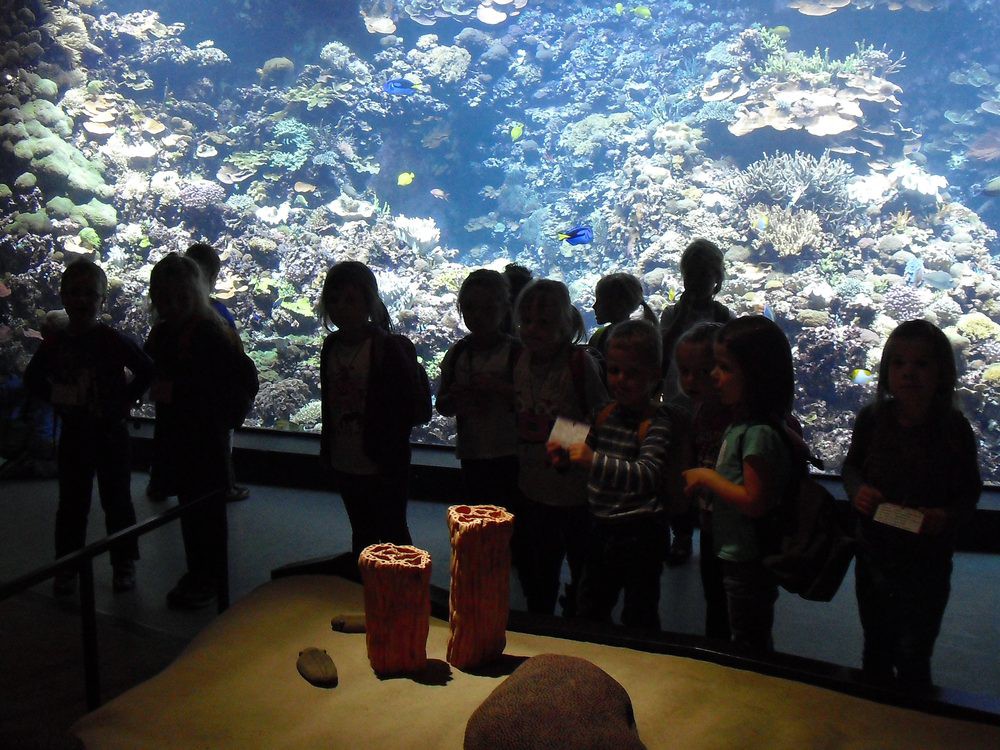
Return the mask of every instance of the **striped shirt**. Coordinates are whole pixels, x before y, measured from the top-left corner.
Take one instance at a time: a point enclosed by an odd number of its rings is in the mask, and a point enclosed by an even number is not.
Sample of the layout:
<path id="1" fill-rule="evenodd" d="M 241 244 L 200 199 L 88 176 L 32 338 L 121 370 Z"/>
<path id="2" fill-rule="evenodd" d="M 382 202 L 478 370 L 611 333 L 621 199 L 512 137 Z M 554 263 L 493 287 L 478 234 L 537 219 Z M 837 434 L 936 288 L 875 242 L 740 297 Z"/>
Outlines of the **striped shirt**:
<path id="1" fill-rule="evenodd" d="M 595 424 L 586 441 L 594 453 L 588 484 L 588 501 L 592 516 L 600 520 L 613 521 L 650 517 L 663 513 L 663 507 L 658 495 L 662 484 L 661 475 L 665 457 L 672 439 L 671 414 L 666 408 L 660 407 L 653 415 L 647 432 L 640 445 L 639 428 L 641 420 L 638 415 L 629 414 L 618 405 L 601 424 Z"/>

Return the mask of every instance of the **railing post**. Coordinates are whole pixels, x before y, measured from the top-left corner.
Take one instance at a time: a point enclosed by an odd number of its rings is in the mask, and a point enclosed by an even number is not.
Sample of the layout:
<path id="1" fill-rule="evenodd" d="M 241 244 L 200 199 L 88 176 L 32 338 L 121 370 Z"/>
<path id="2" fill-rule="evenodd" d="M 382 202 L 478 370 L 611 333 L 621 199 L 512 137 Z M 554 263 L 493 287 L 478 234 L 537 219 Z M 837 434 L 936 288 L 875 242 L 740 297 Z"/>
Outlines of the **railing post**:
<path id="1" fill-rule="evenodd" d="M 85 685 L 88 710 L 93 710 L 101 705 L 96 613 L 93 568 L 93 558 L 88 557 L 81 562 L 79 570 L 81 605 L 81 629 L 83 645 Z"/>

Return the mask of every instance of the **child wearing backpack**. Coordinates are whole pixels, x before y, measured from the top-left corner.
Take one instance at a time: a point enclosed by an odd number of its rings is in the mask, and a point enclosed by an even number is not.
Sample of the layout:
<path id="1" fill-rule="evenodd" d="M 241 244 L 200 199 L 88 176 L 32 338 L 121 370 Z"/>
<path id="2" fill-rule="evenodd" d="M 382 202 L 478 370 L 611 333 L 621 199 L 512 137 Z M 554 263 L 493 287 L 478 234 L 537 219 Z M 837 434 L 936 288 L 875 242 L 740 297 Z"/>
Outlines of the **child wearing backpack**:
<path id="1" fill-rule="evenodd" d="M 394 334 L 388 311 L 379 295 L 377 281 L 369 267 L 357 261 L 341 261 L 329 268 L 323 287 L 320 306 L 325 327 L 331 332 L 323 342 L 320 367 L 322 416 L 321 458 L 325 467 L 330 469 L 347 511 L 352 531 L 352 554 L 357 558 L 365 547 L 377 542 L 412 543 L 406 517 L 409 466 L 411 457 L 410 438 L 412 427 L 430 418 L 430 394 L 425 389 L 426 376 L 418 362 L 412 342 L 404 336 Z"/>
<path id="2" fill-rule="evenodd" d="M 591 520 L 589 549 L 579 590 L 578 613 L 583 618 L 609 622 L 620 592 L 624 593 L 622 624 L 658 631 L 660 625 L 658 609 L 665 514 L 659 494 L 666 455 L 671 448 L 673 418 L 667 407 L 658 407 L 655 396 L 660 384 L 661 339 L 656 325 L 646 320 L 628 320 L 615 325 L 609 337 L 607 352 L 608 382 L 613 401 L 596 412 L 586 442 L 570 445 L 565 453 L 555 443 L 549 446 L 554 464 L 570 463 L 589 472 L 587 494 Z"/>
<path id="3" fill-rule="evenodd" d="M 60 281 L 60 296 L 69 322 L 47 334 L 24 373 L 25 389 L 51 404 L 62 420 L 57 455 L 59 499 L 55 523 L 56 558 L 62 557 L 84 547 L 95 474 L 108 535 L 133 525 L 137 521 L 130 492 L 131 474 L 129 436 L 126 422 L 132 405 L 140 399 L 152 377 L 153 363 L 134 340 L 103 323 L 99 317 L 107 295 L 108 282 L 104 270 L 89 260 L 79 260 L 67 266 Z M 110 549 L 114 592 L 130 591 L 135 585 L 135 560 L 139 558 L 137 542 L 133 540 Z M 56 596 L 69 596 L 76 591 L 77 573 L 72 570 L 56 574 L 52 587 Z"/>
<path id="4" fill-rule="evenodd" d="M 458 295 L 458 308 L 470 333 L 451 347 L 442 361 L 440 382 L 436 399 L 436 408 L 441 415 L 457 417 L 457 438 L 456 455 L 461 461 L 461 471 L 467 502 L 497 504 L 516 512 L 514 505 L 517 489 L 517 436 L 513 402 L 513 366 L 521 345 L 501 328 L 510 311 L 509 288 L 505 275 L 493 270 L 478 269 L 465 278 Z"/>
<path id="5" fill-rule="evenodd" d="M 730 409 L 721 403 L 712 374 L 715 362 L 713 349 L 716 336 L 722 326 L 718 323 L 707 322 L 698 324 L 684 333 L 677 343 L 673 357 L 677 367 L 680 389 L 690 403 L 691 413 L 690 441 L 693 465 L 685 468 L 702 467 L 714 468 L 725 431 L 730 422 Z M 712 528 L 713 506 L 711 493 L 700 489 L 693 498 L 699 508 L 700 522 L 700 545 L 699 566 L 706 606 L 705 635 L 709 638 L 728 642 L 731 638 L 723 579 L 722 561 L 715 555 Z"/>
<path id="6" fill-rule="evenodd" d="M 596 322 L 602 326 L 590 338 L 589 345 L 598 350 L 602 355 L 606 355 L 608 335 L 614 325 L 628 319 L 637 308 L 643 307 L 643 319 L 656 323 L 656 316 L 643 298 L 643 289 L 640 281 L 633 275 L 626 273 L 613 273 L 604 276 L 599 280 L 595 288 L 595 301 L 593 306 Z"/>
<path id="7" fill-rule="evenodd" d="M 566 590 L 563 615 L 574 615 L 576 592 L 585 553 L 588 523 L 586 489 L 587 473 L 577 466 L 558 469 L 552 465 L 546 445 L 557 416 L 585 423 L 593 410 L 608 400 L 597 364 L 587 351 L 573 344 L 584 336 L 565 285 L 556 280 L 535 280 L 523 289 L 516 306 L 516 318 L 523 349 L 513 369 L 514 398 L 517 421 L 518 487 L 524 499 L 516 533 L 522 536 L 527 553 L 518 570 L 529 612 L 553 614 L 559 594 L 560 575 L 564 558 L 569 562 L 571 580 Z"/>
<path id="8" fill-rule="evenodd" d="M 974 512 L 982 486 L 976 452 L 976 441 L 968 421 L 954 405 L 956 369 L 952 345 L 942 331 L 927 321 L 913 320 L 900 324 L 887 339 L 879 367 L 876 401 L 858 414 L 843 471 L 844 484 L 857 516 L 856 593 L 864 637 L 862 669 L 869 678 L 917 691 L 932 687 L 930 661 L 948 599 L 957 528 Z M 888 522 L 889 505 L 900 506 L 913 522 L 907 529 Z"/>
<path id="9" fill-rule="evenodd" d="M 721 403 L 732 410 L 732 422 L 725 432 L 716 468 L 695 468 L 684 472 L 686 491 L 692 495 L 702 487 L 713 494 L 712 530 L 715 553 L 721 561 L 732 642 L 755 651 L 772 651 L 773 613 L 778 594 L 776 581 L 762 563 L 767 546 L 759 536 L 757 521 L 776 508 L 787 491 L 793 472 L 791 453 L 781 431 L 794 397 L 794 375 L 789 342 L 779 327 L 763 316 L 744 316 L 731 321 L 719 331 L 714 348 L 715 363 L 713 375 Z"/>

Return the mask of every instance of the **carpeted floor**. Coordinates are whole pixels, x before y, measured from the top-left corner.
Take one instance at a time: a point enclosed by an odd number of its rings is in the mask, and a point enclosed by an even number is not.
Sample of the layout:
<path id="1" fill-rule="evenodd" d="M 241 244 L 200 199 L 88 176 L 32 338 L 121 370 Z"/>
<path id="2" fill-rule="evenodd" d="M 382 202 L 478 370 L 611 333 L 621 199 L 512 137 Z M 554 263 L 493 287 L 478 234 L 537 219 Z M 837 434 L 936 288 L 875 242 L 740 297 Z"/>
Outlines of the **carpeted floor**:
<path id="1" fill-rule="evenodd" d="M 7 750 L 45 750 L 72 746 L 65 732 L 74 721 L 87 711 L 83 679 L 80 622 L 75 604 L 66 606 L 49 597 L 30 591 L 0 604 L 0 682 L 0 748 Z M 98 612 L 98 633 L 102 698 L 108 700 L 161 671 L 183 650 L 188 640 Z"/>

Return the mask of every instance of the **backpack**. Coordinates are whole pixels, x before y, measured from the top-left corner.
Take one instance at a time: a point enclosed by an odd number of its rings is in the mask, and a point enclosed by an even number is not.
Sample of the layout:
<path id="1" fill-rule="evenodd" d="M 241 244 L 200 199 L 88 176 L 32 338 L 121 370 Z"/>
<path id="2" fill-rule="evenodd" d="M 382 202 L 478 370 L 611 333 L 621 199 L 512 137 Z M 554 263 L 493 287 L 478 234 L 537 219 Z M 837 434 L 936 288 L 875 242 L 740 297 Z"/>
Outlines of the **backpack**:
<path id="1" fill-rule="evenodd" d="M 807 446 L 792 426 L 787 423 L 773 425 L 789 449 L 793 466 L 792 478 L 777 507 L 757 521 L 758 538 L 764 552 L 761 563 L 773 574 L 780 587 L 807 600 L 829 602 L 839 589 L 854 556 L 855 540 L 845 527 L 837 511 L 835 497 L 809 473 L 809 463 L 822 469 L 823 461 L 811 455 Z"/>
<path id="2" fill-rule="evenodd" d="M 410 340 L 404 336 L 392 334 L 373 335 L 371 359 L 373 365 L 382 366 L 384 355 L 385 340 L 389 336 L 402 340 L 406 354 L 405 361 L 407 366 L 410 370 L 401 381 L 407 383 L 411 390 L 408 401 L 412 407 L 409 419 L 410 426 L 414 427 L 428 423 L 433 416 L 432 407 L 432 393 L 429 379 L 426 370 L 417 358 L 415 348 Z"/>
<path id="3" fill-rule="evenodd" d="M 253 407 L 259 388 L 258 374 L 255 363 L 243 350 L 235 348 L 232 353 L 231 372 L 226 381 L 225 399 L 223 404 L 225 420 L 229 428 L 236 429 L 240 428 Z"/>

